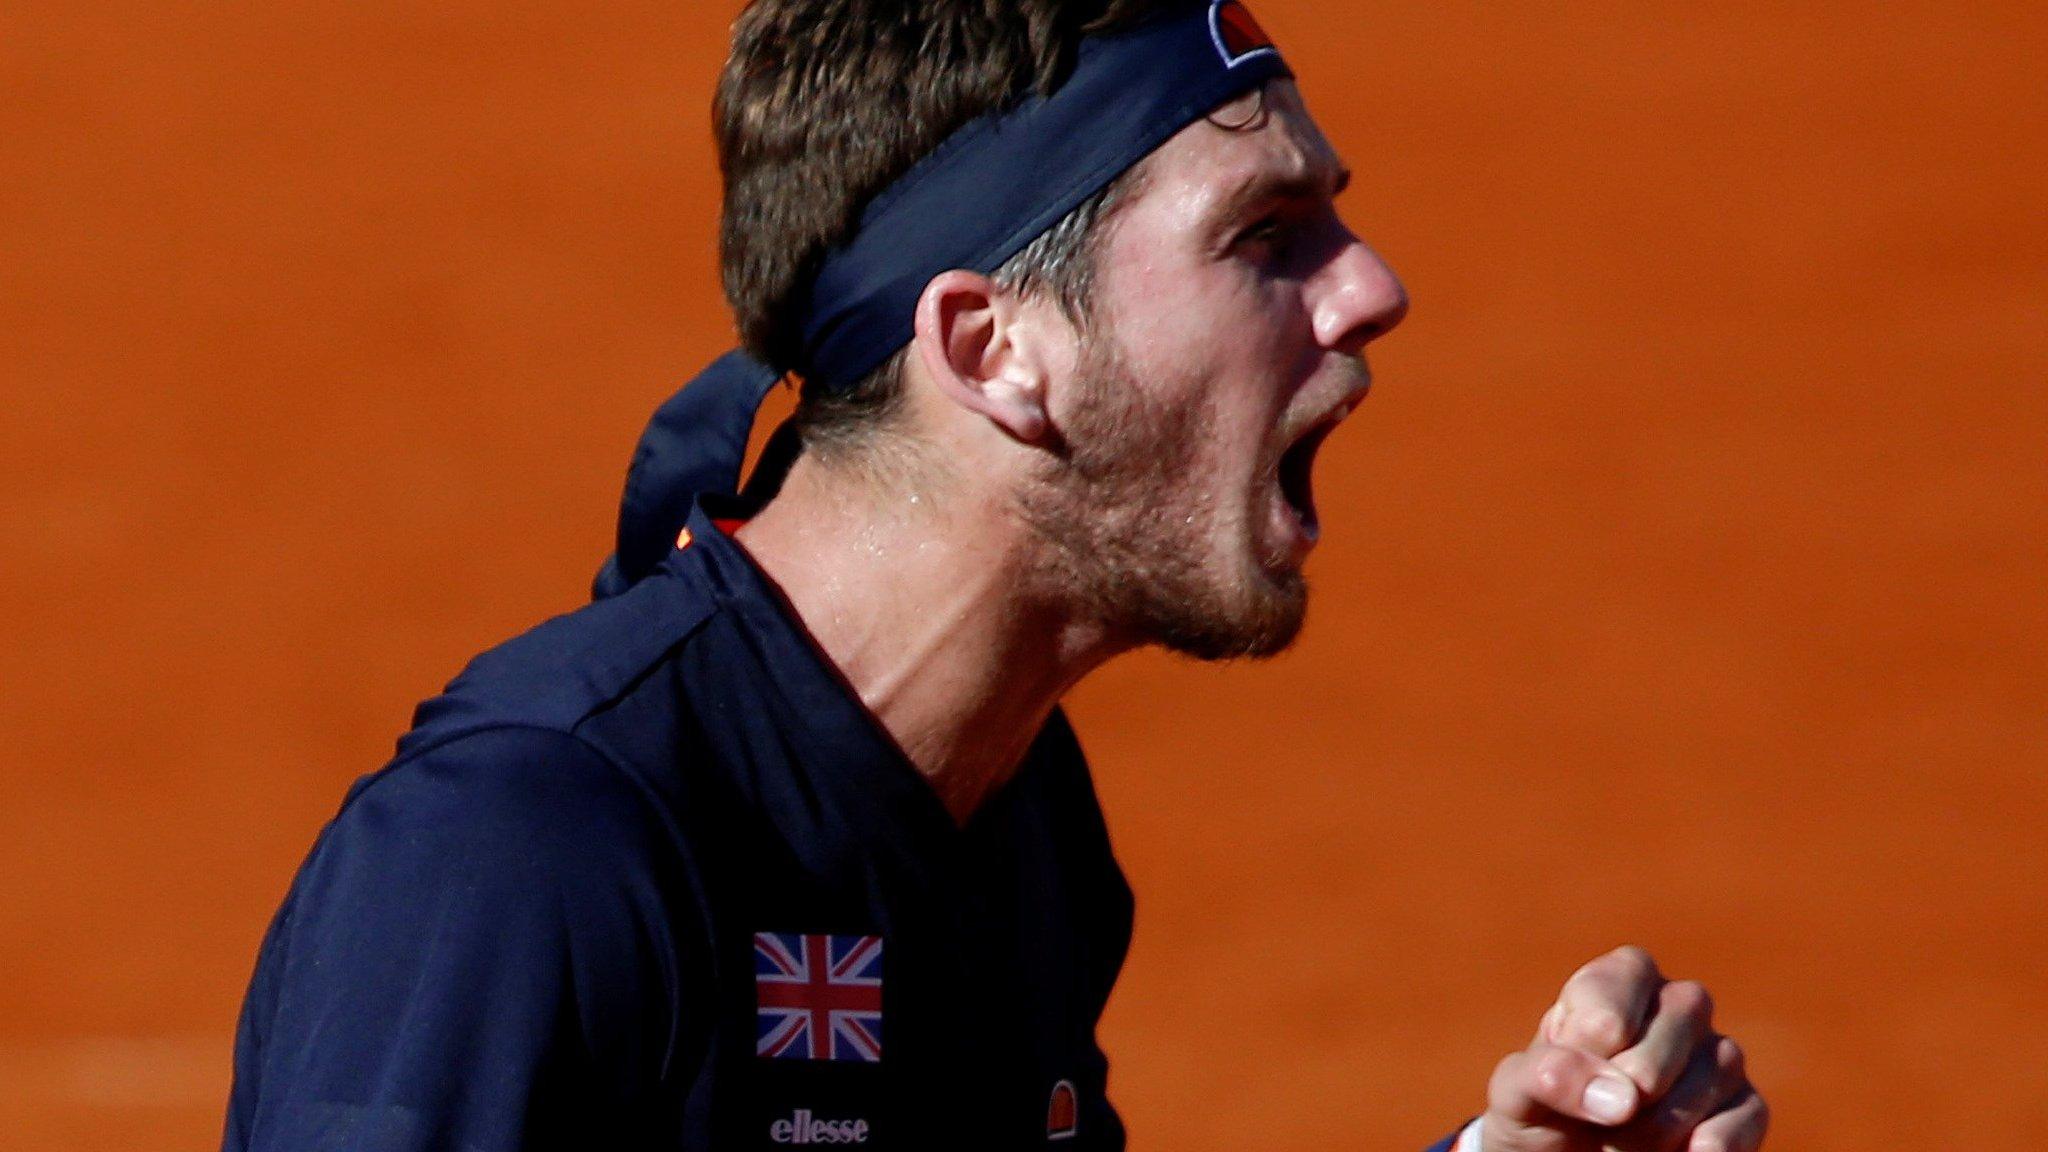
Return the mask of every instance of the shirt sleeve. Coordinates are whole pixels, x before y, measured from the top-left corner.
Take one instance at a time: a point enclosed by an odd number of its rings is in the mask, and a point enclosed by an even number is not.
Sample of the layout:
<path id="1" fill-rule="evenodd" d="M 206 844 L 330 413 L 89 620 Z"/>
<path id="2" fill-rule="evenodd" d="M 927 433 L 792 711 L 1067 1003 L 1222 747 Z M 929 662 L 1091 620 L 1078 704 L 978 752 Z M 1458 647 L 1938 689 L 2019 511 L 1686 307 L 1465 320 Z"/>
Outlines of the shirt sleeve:
<path id="1" fill-rule="evenodd" d="M 625 775 L 570 735 L 529 729 L 501 729 L 468 736 L 396 766 L 358 788 L 316 844 L 263 945 L 238 1034 L 226 1144 L 228 1152 L 424 1152 L 428 1149 L 516 1152 L 627 1143 L 676 1046 L 678 898 L 670 847 L 649 802 Z"/>
<path id="2" fill-rule="evenodd" d="M 1482 1128 L 1482 1118 L 1475 1118 L 1459 1130 L 1430 1146 L 1425 1152 L 1479 1152 Z"/>

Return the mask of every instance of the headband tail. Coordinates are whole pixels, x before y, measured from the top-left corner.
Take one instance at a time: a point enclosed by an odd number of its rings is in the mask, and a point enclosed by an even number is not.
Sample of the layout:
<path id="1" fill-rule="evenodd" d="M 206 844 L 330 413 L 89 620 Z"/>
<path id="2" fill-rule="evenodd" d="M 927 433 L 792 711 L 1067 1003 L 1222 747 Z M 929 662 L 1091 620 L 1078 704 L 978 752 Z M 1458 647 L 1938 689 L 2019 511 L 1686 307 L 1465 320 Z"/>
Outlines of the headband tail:
<path id="1" fill-rule="evenodd" d="M 619 594 L 652 572 L 674 548 L 678 533 L 688 518 L 695 495 L 736 493 L 750 433 L 760 404 L 782 375 L 740 351 L 732 351 L 712 363 L 659 407 L 642 435 L 629 468 L 620 507 L 615 553 L 601 567 L 592 585 L 594 600 Z"/>

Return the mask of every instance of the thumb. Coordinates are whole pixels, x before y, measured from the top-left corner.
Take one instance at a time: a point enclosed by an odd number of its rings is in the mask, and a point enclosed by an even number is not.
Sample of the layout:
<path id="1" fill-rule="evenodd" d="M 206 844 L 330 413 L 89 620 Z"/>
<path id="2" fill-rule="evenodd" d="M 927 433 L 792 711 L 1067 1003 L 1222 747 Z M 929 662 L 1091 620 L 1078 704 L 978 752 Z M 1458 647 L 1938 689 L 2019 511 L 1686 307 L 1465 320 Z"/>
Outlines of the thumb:
<path id="1" fill-rule="evenodd" d="M 1540 1042 L 1507 1057 L 1497 1066 L 1489 1086 L 1489 1113 L 1515 1125 L 1544 1127 L 1562 1118 L 1612 1127 L 1627 1122 L 1640 1106 L 1640 1093 L 1633 1080 L 1610 1062 L 1578 1050 Z"/>

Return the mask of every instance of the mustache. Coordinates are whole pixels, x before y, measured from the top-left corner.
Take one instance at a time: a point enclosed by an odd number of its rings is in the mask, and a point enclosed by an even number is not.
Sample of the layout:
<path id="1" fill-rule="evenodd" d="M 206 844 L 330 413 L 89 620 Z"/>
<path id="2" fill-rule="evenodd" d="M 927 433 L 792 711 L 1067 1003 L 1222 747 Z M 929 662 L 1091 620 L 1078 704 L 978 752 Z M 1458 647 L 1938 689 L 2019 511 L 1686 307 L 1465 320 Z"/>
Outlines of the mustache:
<path id="1" fill-rule="evenodd" d="M 1373 381 L 1371 368 L 1362 354 L 1341 356 L 1333 362 L 1327 361 L 1318 377 L 1301 389 L 1280 423 L 1271 455 L 1276 468 L 1279 458 L 1316 430 L 1342 423 L 1369 394 Z"/>

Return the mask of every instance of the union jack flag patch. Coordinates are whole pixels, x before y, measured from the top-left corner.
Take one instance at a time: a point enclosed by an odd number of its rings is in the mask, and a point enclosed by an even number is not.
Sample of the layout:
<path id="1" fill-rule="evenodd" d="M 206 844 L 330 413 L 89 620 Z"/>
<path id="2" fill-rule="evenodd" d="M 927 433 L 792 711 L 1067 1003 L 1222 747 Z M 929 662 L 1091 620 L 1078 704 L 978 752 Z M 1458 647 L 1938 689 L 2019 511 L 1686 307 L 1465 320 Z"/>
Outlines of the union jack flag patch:
<path id="1" fill-rule="evenodd" d="M 757 1055 L 767 1058 L 867 1062 L 881 1060 L 882 1002 L 882 937 L 756 933 L 754 940 L 757 1005 Z"/>

